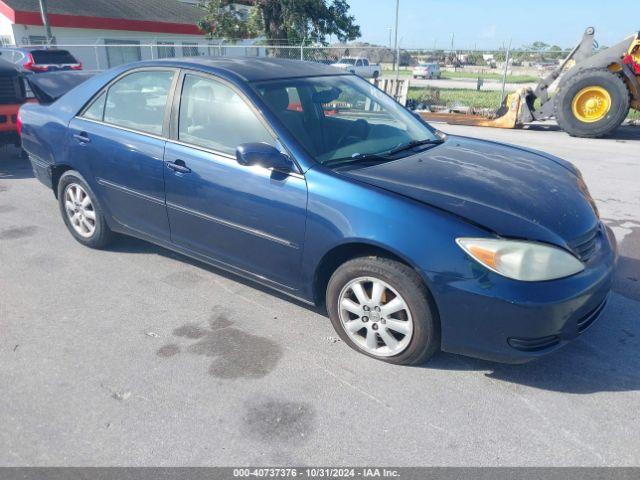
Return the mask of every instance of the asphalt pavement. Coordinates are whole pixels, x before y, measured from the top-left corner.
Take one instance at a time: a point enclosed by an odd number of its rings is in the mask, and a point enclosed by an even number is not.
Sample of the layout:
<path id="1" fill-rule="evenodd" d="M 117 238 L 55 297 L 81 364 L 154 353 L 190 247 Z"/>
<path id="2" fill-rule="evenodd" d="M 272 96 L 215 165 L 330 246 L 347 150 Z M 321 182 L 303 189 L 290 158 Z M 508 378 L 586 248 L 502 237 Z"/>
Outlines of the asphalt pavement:
<path id="1" fill-rule="evenodd" d="M 537 362 L 519 366 L 503 365 L 442 353 L 420 367 L 392 366 L 360 355 L 338 340 L 327 318 L 316 311 L 233 276 L 141 241 L 123 238 L 105 251 L 90 250 L 75 242 L 64 226 L 52 193 L 34 179 L 28 165 L 12 149 L 0 153 L 0 465 L 144 466 L 247 465 L 462 465 L 466 466 L 537 465 L 640 465 L 640 128 L 621 128 L 614 138 L 598 140 L 573 139 L 551 126 L 519 131 L 438 125 L 444 131 L 544 149 L 574 162 L 582 171 L 604 219 L 614 228 L 622 251 L 615 289 L 600 321 L 568 347 Z"/>

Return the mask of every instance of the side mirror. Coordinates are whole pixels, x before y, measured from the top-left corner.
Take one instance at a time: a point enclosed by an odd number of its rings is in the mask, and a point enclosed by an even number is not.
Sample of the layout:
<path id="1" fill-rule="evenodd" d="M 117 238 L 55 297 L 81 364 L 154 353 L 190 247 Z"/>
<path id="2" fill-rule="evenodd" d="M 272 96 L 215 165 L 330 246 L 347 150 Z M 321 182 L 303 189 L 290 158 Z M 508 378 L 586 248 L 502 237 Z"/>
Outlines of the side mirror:
<path id="1" fill-rule="evenodd" d="M 286 155 L 282 153 L 274 147 L 266 143 L 246 143 L 239 145 L 236 149 L 236 158 L 238 163 L 244 166 L 260 165 L 266 168 L 271 168 L 275 170 L 287 172 L 291 171 L 292 163 L 291 159 Z"/>

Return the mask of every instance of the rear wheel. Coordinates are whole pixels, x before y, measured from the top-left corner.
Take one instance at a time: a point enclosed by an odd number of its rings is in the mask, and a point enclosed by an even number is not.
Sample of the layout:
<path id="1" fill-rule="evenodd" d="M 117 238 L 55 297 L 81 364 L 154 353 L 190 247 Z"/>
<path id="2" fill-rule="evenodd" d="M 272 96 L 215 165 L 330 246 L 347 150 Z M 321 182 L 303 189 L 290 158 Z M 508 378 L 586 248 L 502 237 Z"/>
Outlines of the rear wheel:
<path id="1" fill-rule="evenodd" d="M 630 107 L 630 93 L 623 79 L 617 75 L 607 70 L 596 70 L 592 69 L 578 73 L 572 77 L 561 87 L 555 98 L 555 114 L 559 126 L 571 136 L 593 138 L 607 135 L 614 131 L 627 117 Z"/>
<path id="2" fill-rule="evenodd" d="M 59 207 L 65 224 L 75 239 L 84 245 L 93 248 L 102 248 L 112 241 L 113 234 L 106 222 L 96 197 L 82 176 L 77 171 L 69 170 L 62 175 L 58 184 L 58 195 Z"/>
<path id="3" fill-rule="evenodd" d="M 430 295 L 417 273 L 406 265 L 389 259 L 377 257 L 363 257 L 346 262 L 333 273 L 327 288 L 327 309 L 334 327 L 342 339 L 354 349 L 372 357 L 395 364 L 416 364 L 424 362 L 439 348 L 439 329 Z"/>

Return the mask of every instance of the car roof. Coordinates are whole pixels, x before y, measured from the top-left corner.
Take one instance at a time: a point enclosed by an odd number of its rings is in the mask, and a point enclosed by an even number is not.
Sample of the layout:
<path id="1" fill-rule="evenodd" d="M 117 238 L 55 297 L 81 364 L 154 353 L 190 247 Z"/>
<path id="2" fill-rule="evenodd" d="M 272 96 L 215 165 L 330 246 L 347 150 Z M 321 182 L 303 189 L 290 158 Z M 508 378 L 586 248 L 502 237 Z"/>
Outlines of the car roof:
<path id="1" fill-rule="evenodd" d="M 194 68 L 215 73 L 224 72 L 233 74 L 248 82 L 280 79 L 316 76 L 343 75 L 349 75 L 350 73 L 322 63 L 287 59 L 256 57 L 186 57 L 139 62 L 138 65 L 163 65 L 170 64 L 177 67 Z"/>

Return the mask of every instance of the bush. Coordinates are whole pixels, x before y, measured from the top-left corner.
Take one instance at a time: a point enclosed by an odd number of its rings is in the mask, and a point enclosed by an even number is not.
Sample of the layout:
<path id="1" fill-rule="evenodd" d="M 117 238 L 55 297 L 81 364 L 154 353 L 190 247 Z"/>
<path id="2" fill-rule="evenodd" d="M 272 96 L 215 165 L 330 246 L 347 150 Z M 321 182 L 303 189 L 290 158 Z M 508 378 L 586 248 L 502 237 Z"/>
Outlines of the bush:
<path id="1" fill-rule="evenodd" d="M 414 89 L 410 89 L 408 96 L 411 100 L 413 100 L 418 104 L 422 104 L 426 106 L 431 105 L 440 105 L 441 100 L 440 89 L 433 87 L 424 87 L 426 88 Z"/>

